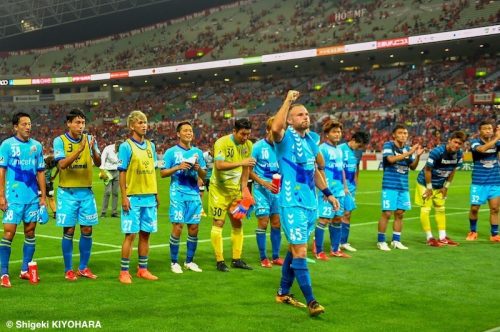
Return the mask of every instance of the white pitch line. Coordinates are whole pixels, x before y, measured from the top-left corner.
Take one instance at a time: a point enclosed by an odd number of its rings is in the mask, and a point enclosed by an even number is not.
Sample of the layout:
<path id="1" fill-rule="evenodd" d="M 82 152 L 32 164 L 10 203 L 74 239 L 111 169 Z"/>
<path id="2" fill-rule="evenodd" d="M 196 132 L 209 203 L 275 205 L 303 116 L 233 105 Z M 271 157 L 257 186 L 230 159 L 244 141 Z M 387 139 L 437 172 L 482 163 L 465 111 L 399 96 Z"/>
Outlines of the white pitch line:
<path id="1" fill-rule="evenodd" d="M 117 249 L 120 248 L 121 250 L 121 246 L 103 243 L 93 241 L 93 245 L 106 246 L 106 247 L 117 248 Z M 35 233 L 35 238 L 37 237 L 55 239 L 62 240 L 62 237 L 47 235 L 46 235 Z M 79 240 L 77 239 L 75 239 L 72 241 L 79 242 Z M 1 230 L 0 228 L 0 232 L 3 232 L 2 228 Z"/>
<path id="2" fill-rule="evenodd" d="M 92 252 L 92 255 L 106 254 L 111 253 L 116 253 L 121 251 L 121 246 L 120 249 L 106 250 L 102 251 Z M 39 261 L 58 259 L 62 259 L 64 256 L 50 256 L 46 257 L 41 257 L 35 260 Z M 351 227 L 358 226 L 362 226 L 376 224 L 379 222 L 377 221 L 370 221 L 372 222 L 359 223 L 351 224 Z M 151 245 L 149 249 L 162 248 L 169 246 L 169 244 L 160 244 L 156 245 Z M 204 239 L 197 242 L 202 243 L 210 242 L 212 239 Z M 410 217 L 408 218 L 404 218 L 404 220 L 415 220 L 421 217 Z M 463 214 L 463 212 L 457 212 L 453 213 L 448 213 L 445 215 L 452 215 Z M 254 237 L 256 234 L 250 234 L 248 235 L 244 235 L 244 238 Z M 9 263 L 22 263 L 22 260 L 17 260 L 16 261 L 12 261 Z M 224 237 L 223 240 L 227 240 L 231 239 L 231 237 Z M 79 257 L 79 254 L 73 254 L 72 257 Z M 486 331 L 487 332 L 500 332 L 496 330 Z M 485 210 L 481 211 L 480 209 L 479 213 L 489 212 Z M 180 245 L 186 244 L 186 242 L 181 242 Z M 131 250 L 135 251 L 138 249 L 134 248 Z M 55 237 L 45 236 L 51 238 L 57 238 Z"/>

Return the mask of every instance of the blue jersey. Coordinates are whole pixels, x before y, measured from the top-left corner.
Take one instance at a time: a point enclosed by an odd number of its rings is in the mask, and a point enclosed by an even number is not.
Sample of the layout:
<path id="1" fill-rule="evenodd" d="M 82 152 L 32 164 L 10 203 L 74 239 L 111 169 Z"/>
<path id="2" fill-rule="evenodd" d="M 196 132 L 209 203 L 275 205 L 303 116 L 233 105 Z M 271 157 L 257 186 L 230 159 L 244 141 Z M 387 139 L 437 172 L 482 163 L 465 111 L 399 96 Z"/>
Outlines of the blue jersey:
<path id="1" fill-rule="evenodd" d="M 184 196 L 189 196 L 199 198 L 198 176 L 198 172 L 192 168 L 187 170 L 178 170 L 171 175 L 170 190 L 170 195 L 180 193 Z M 179 145 L 175 145 L 167 150 L 164 155 L 162 169 L 169 169 L 180 164 L 185 161 L 192 161 L 196 158 L 201 168 L 206 170 L 206 164 L 202 152 L 199 148 L 193 147 L 186 149 Z"/>
<path id="2" fill-rule="evenodd" d="M 500 185 L 500 168 L 498 158 L 498 154 L 500 151 L 500 141 L 497 141 L 495 146 L 483 153 L 476 151 L 478 147 L 485 144 L 480 138 L 471 139 L 471 147 L 473 159 L 472 184 L 487 185 Z"/>
<path id="3" fill-rule="evenodd" d="M 362 151 L 358 150 L 352 150 L 347 143 L 342 143 L 344 144 L 339 145 L 339 149 L 343 151 L 344 167 L 344 171 L 347 185 L 348 189 L 352 194 L 356 189 L 356 183 L 355 181 L 358 168 Z"/>
<path id="4" fill-rule="evenodd" d="M 272 180 L 273 174 L 279 173 L 279 167 L 275 151 L 274 150 L 274 145 L 265 139 L 262 139 L 255 143 L 253 147 L 252 156 L 256 161 L 256 163 L 253 169 L 254 173 L 260 178 L 268 182 Z"/>
<path id="5" fill-rule="evenodd" d="M 438 146 L 431 151 L 427 160 L 426 165 L 427 167 L 432 168 L 432 175 L 431 180 L 433 189 L 441 189 L 449 176 L 456 168 L 462 165 L 463 161 L 463 154 L 462 149 L 454 153 L 447 152 L 445 144 Z M 418 173 L 417 182 L 426 187 L 425 176 L 425 168 Z"/>
<path id="6" fill-rule="evenodd" d="M 14 136 L 3 141 L 0 147 L 0 167 L 5 168 L 6 172 L 5 193 L 7 202 L 12 203 L 27 204 L 31 203 L 38 198 L 38 193 L 37 172 L 45 170 L 42 145 L 38 141 L 31 139 L 25 142 Z"/>
<path id="7" fill-rule="evenodd" d="M 300 207 L 308 209 L 316 209 L 317 206 L 316 197 L 314 175 L 316 166 L 315 163 L 318 152 L 318 147 L 312 137 L 308 133 L 302 138 L 293 128 L 288 127 L 281 142 L 275 142 L 275 147 L 276 155 L 282 176 L 282 184 L 280 196 L 280 205 L 282 208 L 291 207 Z"/>
<path id="8" fill-rule="evenodd" d="M 332 192 L 334 196 L 339 197 L 345 196 L 343 180 L 344 160 L 342 151 L 338 146 L 334 146 L 330 144 L 325 142 L 320 145 L 319 149 L 323 156 L 325 160 L 325 174 L 327 183 L 329 188 Z"/>
<path id="9" fill-rule="evenodd" d="M 383 167 L 384 171 L 382 184 L 382 188 L 401 191 L 408 191 L 409 189 L 408 181 L 410 166 L 414 160 L 413 156 L 409 156 L 404 159 L 392 164 L 388 162 L 387 158 L 391 156 L 397 156 L 406 153 L 410 150 L 410 146 L 404 146 L 401 148 L 397 147 L 393 141 L 384 142 L 383 149 Z"/>
<path id="10" fill-rule="evenodd" d="M 319 134 L 313 131 L 309 131 L 309 133 L 308 133 L 313 140 L 315 144 L 319 146 L 320 145 L 320 141 L 321 139 Z"/>

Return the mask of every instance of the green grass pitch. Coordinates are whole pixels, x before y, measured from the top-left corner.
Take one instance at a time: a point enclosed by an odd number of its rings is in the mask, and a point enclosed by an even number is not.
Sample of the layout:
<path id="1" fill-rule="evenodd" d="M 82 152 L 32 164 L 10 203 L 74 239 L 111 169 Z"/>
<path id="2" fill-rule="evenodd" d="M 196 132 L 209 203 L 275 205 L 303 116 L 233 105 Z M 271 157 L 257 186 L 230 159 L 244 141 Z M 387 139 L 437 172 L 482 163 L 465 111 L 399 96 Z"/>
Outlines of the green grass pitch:
<path id="1" fill-rule="evenodd" d="M 326 314 L 310 319 L 306 310 L 275 303 L 274 295 L 279 284 L 280 268 L 265 269 L 260 267 L 254 233 L 256 225 L 255 218 L 244 221 L 245 238 L 243 259 L 254 267 L 254 271 L 232 270 L 228 273 L 217 272 L 210 242 L 211 219 L 203 218 L 199 235 L 200 242 L 195 260 L 203 269 L 203 273 L 186 272 L 180 275 L 171 273 L 168 244 L 170 225 L 168 218 L 168 180 L 160 179 L 159 231 L 151 237 L 149 269 L 161 279 L 155 282 L 134 278 L 132 285 L 121 285 L 118 280 L 122 236 L 119 218 L 101 218 L 99 225 L 94 228 L 94 245 L 89 267 L 100 277 L 96 280 L 80 279 L 73 283 L 64 279 L 61 251 L 61 229 L 57 228 L 53 219 L 46 225 L 38 225 L 35 259 L 38 263 L 41 282 L 36 286 L 17 278 L 20 266 L 23 237 L 21 227 L 14 240 L 10 268 L 12 289 L 0 289 L 0 330 L 7 330 L 6 321 L 98 320 L 105 331 L 194 331 L 202 329 L 209 331 L 483 331 L 500 326 L 500 315 L 498 293 L 500 274 L 499 256 L 500 245 L 489 242 L 488 208 L 484 205 L 480 213 L 478 242 L 468 243 L 464 241 L 468 228 L 468 191 L 470 180 L 470 172 L 458 172 L 450 189 L 447 202 L 448 230 L 449 236 L 462 243 L 459 247 L 432 248 L 425 245 L 425 237 L 420 225 L 417 207 L 406 213 L 402 240 L 411 250 L 383 252 L 376 249 L 377 221 L 380 215 L 381 172 L 361 172 L 357 199 L 359 208 L 353 213 L 350 243 L 359 250 L 349 259 L 333 259 L 309 264 L 315 296 L 326 309 Z M 224 229 L 226 262 L 231 259 L 230 228 L 228 222 Z M 99 209 L 104 186 L 95 173 L 94 188 Z M 137 262 L 137 251 L 133 252 L 130 271 L 135 274 Z M 78 244 L 74 242 L 74 267 L 78 262 Z M 179 260 L 184 261 L 186 249 L 183 241 Z M 412 198 L 416 175 L 414 171 L 410 181 Z M 302 296 L 295 282 L 293 291 L 300 300 Z M 287 241 L 283 237 L 282 254 Z M 432 218 L 434 232 L 436 227 Z"/>

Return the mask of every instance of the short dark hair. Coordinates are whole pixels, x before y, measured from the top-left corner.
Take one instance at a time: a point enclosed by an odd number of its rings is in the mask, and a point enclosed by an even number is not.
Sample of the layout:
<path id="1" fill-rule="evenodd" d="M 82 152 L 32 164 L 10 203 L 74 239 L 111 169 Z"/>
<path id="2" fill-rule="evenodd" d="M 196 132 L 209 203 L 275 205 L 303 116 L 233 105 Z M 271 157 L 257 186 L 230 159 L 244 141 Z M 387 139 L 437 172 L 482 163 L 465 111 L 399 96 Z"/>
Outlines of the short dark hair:
<path id="1" fill-rule="evenodd" d="M 461 131 L 455 131 L 450 135 L 449 140 L 455 139 L 459 139 L 463 142 L 465 142 L 467 138 L 467 136 L 465 132 Z"/>
<path id="2" fill-rule="evenodd" d="M 401 124 L 398 124 L 393 128 L 392 133 L 393 135 L 397 130 L 402 129 L 407 130 L 407 127 L 405 125 Z"/>
<path id="3" fill-rule="evenodd" d="M 237 120 L 236 120 L 234 124 L 234 129 L 236 132 L 242 129 L 252 129 L 252 123 L 246 118 L 242 118 Z"/>
<path id="4" fill-rule="evenodd" d="M 352 135 L 351 140 L 353 140 L 357 143 L 360 143 L 365 145 L 369 143 L 369 135 L 365 132 L 361 131 L 357 131 L 359 132 L 356 132 Z"/>
<path id="5" fill-rule="evenodd" d="M 85 115 L 80 109 L 76 108 L 74 108 L 67 114 L 66 119 L 67 122 L 72 122 L 75 118 L 79 117 L 85 119 L 86 121 L 86 117 Z"/>
<path id="6" fill-rule="evenodd" d="M 15 113 L 12 118 L 12 125 L 18 125 L 19 123 L 20 118 L 24 117 L 28 117 L 31 121 L 31 118 L 29 114 L 22 112 L 17 112 L 19 113 Z"/>
<path id="7" fill-rule="evenodd" d="M 177 133 L 180 132 L 182 126 L 184 125 L 188 125 L 192 127 L 192 124 L 188 121 L 182 121 L 177 125 L 176 130 Z"/>
<path id="8" fill-rule="evenodd" d="M 494 125 L 494 121 L 490 119 L 486 119 L 488 120 L 482 120 L 478 125 L 478 129 L 481 129 L 482 126 L 487 125 L 492 125 L 490 126 L 495 127 Z"/>
<path id="9" fill-rule="evenodd" d="M 322 128 L 324 134 L 328 134 L 332 129 L 337 128 L 343 129 L 343 125 L 339 122 L 335 120 L 330 119 L 325 122 Z"/>

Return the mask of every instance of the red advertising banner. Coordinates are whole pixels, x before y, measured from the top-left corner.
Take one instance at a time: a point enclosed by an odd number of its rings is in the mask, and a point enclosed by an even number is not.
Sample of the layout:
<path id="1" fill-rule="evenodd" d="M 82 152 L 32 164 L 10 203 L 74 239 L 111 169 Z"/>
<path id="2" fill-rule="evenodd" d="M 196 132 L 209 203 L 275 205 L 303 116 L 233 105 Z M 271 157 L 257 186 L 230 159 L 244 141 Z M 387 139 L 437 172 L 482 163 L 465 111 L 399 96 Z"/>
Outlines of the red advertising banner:
<path id="1" fill-rule="evenodd" d="M 118 72 L 114 72 L 110 73 L 110 77 L 111 79 L 116 78 L 125 78 L 129 77 L 128 72 L 129 71 L 122 71 Z"/>
<path id="2" fill-rule="evenodd" d="M 409 41 L 408 37 L 403 37 L 401 38 L 397 38 L 378 41 L 377 42 L 377 49 L 389 48 L 406 46 L 409 45 Z"/>
<path id="3" fill-rule="evenodd" d="M 80 75 L 78 76 L 73 76 L 72 79 L 73 82 L 84 82 L 91 81 L 91 75 Z"/>

